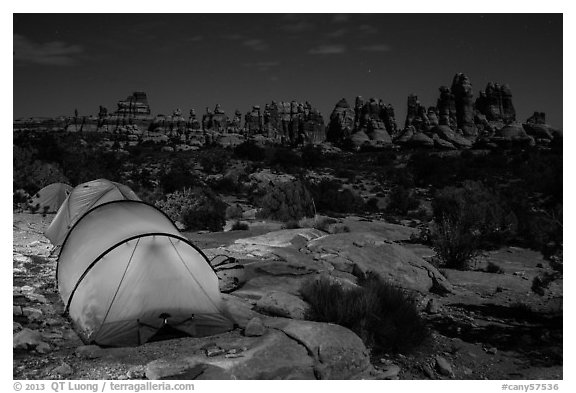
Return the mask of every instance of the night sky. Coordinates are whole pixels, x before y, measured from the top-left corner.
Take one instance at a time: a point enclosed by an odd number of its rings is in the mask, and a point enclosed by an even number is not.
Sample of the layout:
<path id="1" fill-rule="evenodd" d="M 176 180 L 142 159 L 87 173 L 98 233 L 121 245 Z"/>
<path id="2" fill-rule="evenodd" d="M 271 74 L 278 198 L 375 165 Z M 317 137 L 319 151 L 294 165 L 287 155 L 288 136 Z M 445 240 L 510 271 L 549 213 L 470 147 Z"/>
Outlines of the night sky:
<path id="1" fill-rule="evenodd" d="M 263 106 L 271 101 L 308 101 L 320 110 L 327 121 L 336 102 L 345 96 L 352 105 L 356 96 L 381 98 L 394 106 L 398 123 L 403 127 L 408 93 L 418 94 L 422 105 L 435 105 L 440 85 L 450 85 L 455 72 L 464 72 L 471 80 L 475 95 L 490 81 L 510 84 L 519 121 L 524 121 L 536 110 L 546 112 L 549 124 L 562 129 L 563 20 L 561 14 L 426 14 L 313 14 L 121 14 L 14 14 L 14 117 L 72 115 L 76 107 L 81 115 L 97 114 L 99 104 L 113 111 L 117 101 L 136 91 L 146 91 L 153 114 L 169 114 L 178 107 L 186 114 L 193 107 L 199 115 L 219 102 L 229 115 L 239 108 L 244 115 L 255 104 Z"/>

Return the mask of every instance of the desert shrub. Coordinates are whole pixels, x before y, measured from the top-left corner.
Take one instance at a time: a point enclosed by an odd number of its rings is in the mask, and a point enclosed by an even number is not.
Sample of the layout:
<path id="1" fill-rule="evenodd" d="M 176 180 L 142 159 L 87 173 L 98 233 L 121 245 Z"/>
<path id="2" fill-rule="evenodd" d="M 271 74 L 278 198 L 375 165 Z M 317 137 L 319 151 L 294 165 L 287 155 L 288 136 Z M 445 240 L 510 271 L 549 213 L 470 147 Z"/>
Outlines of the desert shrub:
<path id="1" fill-rule="evenodd" d="M 363 199 L 354 191 L 348 188 L 340 189 L 342 183 L 337 180 L 324 179 L 317 183 L 308 183 L 308 187 L 314 199 L 314 202 L 318 211 L 344 213 L 353 213 L 362 211 L 365 208 Z"/>
<path id="2" fill-rule="evenodd" d="M 338 178 L 343 178 L 347 179 L 347 181 L 351 183 L 355 181 L 356 179 L 356 173 L 355 171 L 343 168 L 337 168 L 334 173 L 334 176 Z"/>
<path id="3" fill-rule="evenodd" d="M 368 200 L 365 205 L 366 210 L 370 212 L 376 212 L 380 211 L 380 209 L 378 205 L 379 201 L 378 198 L 373 197 Z"/>
<path id="4" fill-rule="evenodd" d="M 380 152 L 376 153 L 374 158 L 375 160 L 376 165 L 383 167 L 392 165 L 394 164 L 396 159 L 397 159 L 397 155 L 395 152 L 391 151 L 383 151 L 385 152 Z"/>
<path id="5" fill-rule="evenodd" d="M 329 232 L 330 226 L 338 222 L 334 219 L 329 217 L 322 217 L 314 221 L 313 226 L 316 229 L 321 230 L 327 232 Z"/>
<path id="6" fill-rule="evenodd" d="M 321 148 L 317 146 L 311 145 L 313 144 L 308 144 L 302 148 L 302 157 L 301 157 L 303 165 L 308 168 L 314 168 L 320 166 L 324 161 L 323 153 Z"/>
<path id="7" fill-rule="evenodd" d="M 198 152 L 198 161 L 201 166 L 205 172 L 212 173 L 222 173 L 228 164 L 230 160 L 231 156 L 230 152 L 222 148 L 207 148 L 209 149 L 202 150 Z"/>
<path id="8" fill-rule="evenodd" d="M 301 228 L 301 226 L 298 220 L 291 220 L 287 222 L 281 227 L 284 229 L 296 229 Z"/>
<path id="9" fill-rule="evenodd" d="M 248 230 L 249 228 L 249 227 L 248 223 L 239 221 L 235 221 L 231 228 L 231 230 Z"/>
<path id="10" fill-rule="evenodd" d="M 347 233 L 351 232 L 350 228 L 346 225 L 342 224 L 334 224 L 328 228 L 328 232 L 332 234 L 343 233 Z"/>
<path id="11" fill-rule="evenodd" d="M 541 296 L 545 295 L 547 289 L 549 288 L 550 284 L 560 276 L 557 272 L 551 273 L 546 273 L 540 274 L 542 275 L 535 276 L 532 282 L 531 290 L 535 293 Z"/>
<path id="12" fill-rule="evenodd" d="M 269 165 L 281 168 L 288 172 L 293 172 L 304 165 L 301 156 L 292 150 L 287 148 L 279 147 L 271 150 L 271 155 L 269 159 Z"/>
<path id="13" fill-rule="evenodd" d="M 158 201 L 162 200 L 164 198 L 165 194 L 164 194 L 162 189 L 158 187 L 158 188 L 149 189 L 143 188 L 137 189 L 139 190 L 134 190 L 137 194 L 139 198 L 143 201 L 154 205 Z"/>
<path id="14" fill-rule="evenodd" d="M 437 192 L 432 202 L 434 219 L 438 222 L 446 219 L 458 224 L 459 229 L 466 233 L 475 233 L 478 241 L 478 246 L 482 248 L 490 248 L 497 247 L 508 242 L 516 236 L 517 224 L 517 218 L 507 207 L 505 203 L 498 194 L 485 187 L 481 182 L 465 181 L 461 187 L 447 187 Z"/>
<path id="15" fill-rule="evenodd" d="M 187 230 L 200 230 L 221 231 L 225 223 L 225 218 L 226 204 L 214 193 L 210 189 L 197 187 L 177 191 L 166 196 L 166 200 L 157 201 L 155 205 L 169 216 L 172 220 L 181 222 Z"/>
<path id="16" fill-rule="evenodd" d="M 234 154 L 237 158 L 246 160 L 255 161 L 262 161 L 266 158 L 266 154 L 265 149 L 250 141 L 245 141 L 239 145 L 234 148 Z"/>
<path id="17" fill-rule="evenodd" d="M 158 176 L 160 185 L 164 191 L 164 193 L 170 193 L 187 188 L 197 187 L 200 182 L 199 176 L 195 173 L 191 163 L 183 159 L 179 159 L 170 164 L 169 168 L 160 172 Z"/>
<path id="18" fill-rule="evenodd" d="M 488 262 L 487 266 L 485 270 L 486 272 L 490 273 L 503 274 L 504 272 L 504 270 L 498 265 L 492 262 Z"/>
<path id="19" fill-rule="evenodd" d="M 414 176 L 410 170 L 405 167 L 398 168 L 392 168 L 389 172 L 388 179 L 384 179 L 389 181 L 393 184 L 409 189 L 414 188 L 416 184 L 414 178 Z"/>
<path id="20" fill-rule="evenodd" d="M 323 322 L 328 322 L 335 323 L 350 328 L 356 332 L 360 332 L 362 325 L 362 319 L 366 317 L 365 300 L 361 289 L 345 289 L 326 278 L 321 276 L 321 278 L 305 281 L 300 289 L 303 299 L 309 303 L 310 307 L 307 314 L 307 319 Z"/>
<path id="21" fill-rule="evenodd" d="M 407 217 L 413 219 L 417 219 L 421 221 L 428 221 L 431 219 L 431 215 L 429 211 L 425 208 L 422 206 L 415 210 L 410 211 L 407 213 Z"/>
<path id="22" fill-rule="evenodd" d="M 18 189 L 13 192 L 13 207 L 14 209 L 21 208 L 25 208 L 28 203 L 28 202 L 31 197 L 25 190 L 22 189 Z"/>
<path id="23" fill-rule="evenodd" d="M 298 220 L 304 217 L 310 217 L 314 216 L 314 210 L 312 198 L 309 192 L 302 182 L 298 181 L 285 182 L 269 188 L 265 194 L 259 199 L 258 204 L 261 209 L 258 215 L 261 218 L 269 218 L 286 222 L 294 220 Z"/>
<path id="24" fill-rule="evenodd" d="M 521 219 L 519 221 L 519 233 L 522 237 L 524 241 L 530 248 L 547 253 L 547 245 L 551 243 L 557 244 L 561 244 L 563 240 L 563 229 L 562 220 L 544 212 L 520 212 Z"/>
<path id="25" fill-rule="evenodd" d="M 420 205 L 420 201 L 414 197 L 413 191 L 406 188 L 400 185 L 393 188 L 390 194 L 388 203 L 386 207 L 386 212 L 394 214 L 405 215 L 411 210 L 417 209 Z"/>
<path id="26" fill-rule="evenodd" d="M 444 216 L 435 226 L 432 236 L 432 241 L 433 247 L 442 265 L 449 268 L 460 269 L 464 270 L 469 268 L 470 263 L 478 252 L 478 241 L 477 236 L 469 231 L 458 219 L 451 219 Z"/>
<path id="27" fill-rule="evenodd" d="M 360 287 L 346 289 L 324 277 L 305 282 L 300 291 L 303 297 L 311 306 L 306 317 L 315 321 L 335 323 L 347 327 L 360 336 L 367 345 L 380 352 L 409 352 L 417 347 L 427 339 L 429 332 L 423 320 L 418 313 L 413 300 L 400 289 L 383 280 L 376 274 L 369 272 L 364 279 L 360 280 Z"/>
<path id="28" fill-rule="evenodd" d="M 212 189 L 217 192 L 225 194 L 235 194 L 244 192 L 244 187 L 242 183 L 238 181 L 231 176 L 225 176 L 221 178 L 210 183 L 209 184 Z"/>
<path id="29" fill-rule="evenodd" d="M 40 189 L 52 183 L 58 182 L 69 183 L 68 179 L 64 174 L 60 165 L 54 162 L 47 162 L 37 159 L 38 153 L 35 149 L 26 148 L 22 148 L 18 146 L 13 146 L 13 189 L 23 189 L 29 193 L 35 193 Z"/>

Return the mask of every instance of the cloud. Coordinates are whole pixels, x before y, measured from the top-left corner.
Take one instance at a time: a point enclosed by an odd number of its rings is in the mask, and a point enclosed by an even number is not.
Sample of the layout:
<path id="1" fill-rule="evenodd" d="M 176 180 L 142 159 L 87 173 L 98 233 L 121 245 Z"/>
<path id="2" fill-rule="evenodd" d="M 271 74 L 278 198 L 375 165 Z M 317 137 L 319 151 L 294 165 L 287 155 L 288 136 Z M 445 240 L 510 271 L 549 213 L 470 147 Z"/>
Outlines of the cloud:
<path id="1" fill-rule="evenodd" d="M 262 40 L 260 39 L 250 39 L 243 42 L 242 41 L 242 45 L 246 46 L 256 51 L 262 51 L 268 49 L 269 45 Z"/>
<path id="2" fill-rule="evenodd" d="M 322 55 L 341 54 L 345 52 L 346 52 L 347 48 L 343 45 L 338 45 L 333 44 L 329 45 L 321 45 L 317 47 L 313 48 L 308 51 L 309 54 L 318 55 Z"/>
<path id="3" fill-rule="evenodd" d="M 185 38 L 185 41 L 190 42 L 196 42 L 201 41 L 205 38 L 204 37 L 203 35 L 195 35 L 197 36 L 193 36 Z"/>
<path id="4" fill-rule="evenodd" d="M 294 34 L 297 34 L 311 31 L 315 28 L 316 24 L 311 21 L 309 15 L 297 14 L 286 14 L 281 17 L 284 23 L 280 27 L 283 31 Z"/>
<path id="5" fill-rule="evenodd" d="M 343 23 L 348 21 L 350 17 L 350 15 L 346 14 L 334 14 L 332 18 L 332 23 Z"/>
<path id="6" fill-rule="evenodd" d="M 349 32 L 349 30 L 345 28 L 340 29 L 336 30 L 327 33 L 325 34 L 327 37 L 338 38 L 343 36 Z"/>
<path id="7" fill-rule="evenodd" d="M 221 36 L 223 39 L 234 40 L 239 40 L 244 38 L 244 36 L 240 34 L 234 33 L 232 34 L 225 34 Z"/>
<path id="8" fill-rule="evenodd" d="M 373 34 L 378 33 L 378 28 L 372 25 L 367 24 L 363 24 L 358 27 L 361 32 L 369 34 Z"/>
<path id="9" fill-rule="evenodd" d="M 18 34 L 13 34 L 14 41 L 13 45 L 14 57 L 14 61 L 24 63 L 58 66 L 68 66 L 76 64 L 78 55 L 84 53 L 84 48 L 79 45 L 68 44 L 61 41 L 55 41 L 43 43 L 34 42 L 27 38 Z"/>
<path id="10" fill-rule="evenodd" d="M 244 63 L 243 66 L 251 68 L 255 68 L 260 71 L 266 71 L 281 64 L 279 61 L 263 61 L 259 62 L 254 62 Z"/>
<path id="11" fill-rule="evenodd" d="M 386 44 L 376 44 L 372 45 L 366 46 L 360 48 L 360 50 L 364 51 L 373 52 L 387 52 L 391 50 L 390 46 Z"/>

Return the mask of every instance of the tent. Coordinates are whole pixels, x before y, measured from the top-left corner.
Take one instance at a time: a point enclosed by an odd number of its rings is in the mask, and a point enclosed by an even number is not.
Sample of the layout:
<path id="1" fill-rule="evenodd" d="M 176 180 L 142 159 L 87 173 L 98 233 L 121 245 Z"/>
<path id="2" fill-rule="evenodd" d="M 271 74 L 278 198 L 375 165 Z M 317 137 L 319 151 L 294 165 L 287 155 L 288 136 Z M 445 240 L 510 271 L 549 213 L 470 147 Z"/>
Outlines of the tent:
<path id="1" fill-rule="evenodd" d="M 56 213 L 60 207 L 71 192 L 72 187 L 63 183 L 53 183 L 38 191 L 28 202 L 28 204 L 33 212 L 42 213 Z"/>
<path id="2" fill-rule="evenodd" d="M 92 209 L 79 219 L 68 234 L 63 244 L 57 267 L 57 279 L 59 291 L 67 312 L 80 336 L 87 343 L 112 346 L 126 346 L 137 345 L 147 342 L 166 327 L 194 337 L 218 334 L 229 330 L 234 326 L 222 302 L 217 276 L 205 255 L 178 232 L 174 223 L 160 210 L 143 202 L 126 200 L 103 203 Z"/>
<path id="3" fill-rule="evenodd" d="M 78 185 L 71 192 L 58 211 L 50 225 L 45 232 L 45 236 L 51 241 L 54 246 L 60 246 L 65 238 L 69 230 L 79 218 L 91 208 L 110 201 L 127 199 L 132 200 L 140 200 L 134 192 L 128 187 L 122 184 L 103 179 L 99 179 Z"/>

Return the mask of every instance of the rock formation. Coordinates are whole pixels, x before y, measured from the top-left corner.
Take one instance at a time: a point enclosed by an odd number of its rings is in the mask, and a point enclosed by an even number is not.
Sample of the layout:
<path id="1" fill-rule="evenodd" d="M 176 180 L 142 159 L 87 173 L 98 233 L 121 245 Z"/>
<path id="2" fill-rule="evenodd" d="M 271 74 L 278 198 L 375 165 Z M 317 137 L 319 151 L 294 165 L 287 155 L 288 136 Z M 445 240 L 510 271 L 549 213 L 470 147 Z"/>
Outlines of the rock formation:
<path id="1" fill-rule="evenodd" d="M 197 118 L 196 114 L 195 109 L 191 109 L 189 113 L 188 126 L 189 129 L 197 131 L 202 129 L 202 125 L 201 123 Z"/>
<path id="2" fill-rule="evenodd" d="M 405 124 L 405 128 L 412 126 L 419 132 L 428 131 L 430 127 L 430 121 L 428 115 L 428 110 L 422 105 L 420 103 L 417 96 L 413 94 L 408 95 L 407 107 L 407 114 Z"/>
<path id="3" fill-rule="evenodd" d="M 240 133 L 242 129 L 242 116 L 241 112 L 237 109 L 234 114 L 234 115 L 233 119 L 229 122 L 228 127 L 228 132 L 231 133 Z"/>
<path id="4" fill-rule="evenodd" d="M 228 123 L 228 119 L 224 111 L 221 107 L 220 104 L 216 104 L 215 109 L 211 111 L 207 106 L 206 112 L 203 116 L 202 121 L 202 129 L 205 131 L 214 131 L 218 132 L 223 133 L 227 132 Z"/>
<path id="5" fill-rule="evenodd" d="M 105 132 L 126 135 L 126 141 L 135 142 L 152 138 L 161 144 L 164 140 L 197 148 L 205 144 L 237 145 L 249 138 L 260 144 L 282 144 L 293 147 L 309 143 L 318 144 L 327 141 L 330 148 L 388 147 L 394 144 L 411 148 L 460 149 L 474 146 L 496 148 L 510 146 L 514 144 L 547 146 L 556 138 L 562 138 L 562 133 L 548 125 L 544 112 L 536 112 L 523 123 L 517 122 L 509 85 L 490 82 L 475 99 L 470 79 L 464 73 L 456 73 L 449 88 L 441 85 L 435 106 L 424 106 L 415 94 L 408 95 L 406 116 L 403 128 L 398 128 L 393 107 L 380 99 L 356 97 L 352 106 L 343 98 L 334 107 L 326 128 L 322 114 L 308 102 L 271 101 L 262 108 L 256 105 L 244 116 L 237 109 L 229 120 L 219 103 L 213 109 L 207 108 L 201 119 L 192 108 L 187 117 L 177 108 L 172 114 L 151 116 L 146 93 L 136 92 L 117 103 L 117 111 L 111 112 L 101 105 L 96 115 L 79 117 L 77 110 L 74 115 L 50 119 L 41 118 L 15 119 L 14 131 L 50 132 L 54 131 L 81 132 Z M 143 134 L 147 131 L 158 135 Z"/>
<path id="6" fill-rule="evenodd" d="M 373 98 L 366 103 L 361 96 L 357 96 L 355 102 L 353 111 L 345 99 L 341 99 L 336 105 L 330 117 L 330 122 L 328 127 L 327 140 L 337 144 L 341 144 L 348 140 L 357 148 L 365 144 L 373 146 L 384 146 L 391 145 L 392 141 L 391 135 L 397 134 L 397 126 L 393 107 Z"/>
<path id="7" fill-rule="evenodd" d="M 322 143 L 325 139 L 325 127 L 323 118 L 320 112 L 312 107 L 309 102 L 299 103 L 295 101 L 289 102 L 278 102 L 272 101 L 272 104 L 266 104 L 262 115 L 259 106 L 253 107 L 252 111 L 245 116 L 245 132 L 249 135 L 254 135 L 259 134 L 269 139 L 273 142 L 294 146 L 310 143 Z"/>
<path id="8" fill-rule="evenodd" d="M 523 127 L 527 134 L 534 138 L 541 143 L 547 143 L 551 140 L 556 136 L 560 136 L 559 131 L 553 128 L 548 124 L 546 122 L 546 116 L 544 112 L 535 112 L 532 116 L 527 119 L 525 123 L 523 123 Z"/>
<path id="9" fill-rule="evenodd" d="M 151 113 L 146 94 L 145 92 L 135 92 L 124 100 L 120 100 L 117 104 L 117 109 L 115 114 L 121 116 L 128 117 L 149 116 Z"/>
<path id="10" fill-rule="evenodd" d="M 487 84 L 485 91 L 480 91 L 479 96 L 476 100 L 475 107 L 478 112 L 485 116 L 488 121 L 499 121 L 508 124 L 516 120 L 516 115 L 512 100 L 512 94 L 508 84 L 501 85 L 491 82 Z"/>
<path id="11" fill-rule="evenodd" d="M 260 106 L 255 105 L 250 112 L 245 115 L 245 124 L 244 128 L 246 135 L 250 136 L 262 133 L 263 117 L 261 113 Z"/>
<path id="12" fill-rule="evenodd" d="M 478 135 L 478 130 L 474 122 L 474 106 L 472 86 L 468 77 L 462 73 L 457 73 L 454 78 L 451 89 L 451 92 L 454 98 L 456 113 L 456 123 L 458 128 L 462 130 L 463 134 L 466 136 L 474 137 Z"/>
<path id="13" fill-rule="evenodd" d="M 453 129 L 456 127 L 456 108 L 455 97 L 447 86 L 442 86 L 439 88 L 440 96 L 437 101 L 437 111 L 438 115 L 439 125 L 446 125 Z"/>
<path id="14" fill-rule="evenodd" d="M 355 128 L 355 112 L 350 107 L 346 99 L 342 98 L 336 105 L 330 116 L 326 137 L 327 141 L 334 143 L 339 143 L 344 140 L 350 138 Z"/>
<path id="15" fill-rule="evenodd" d="M 442 85 L 439 89 L 440 94 L 436 107 L 429 107 L 427 111 L 415 95 L 409 95 L 407 105 L 407 114 L 404 130 L 395 137 L 395 142 L 401 145 L 412 147 L 432 147 L 444 149 L 469 148 L 475 143 L 486 147 L 509 146 L 516 144 L 531 146 L 536 142 L 547 144 L 553 137 L 549 127 L 543 124 L 545 119 L 543 114 L 537 113 L 522 125 L 516 123 L 516 115 L 509 86 L 489 82 L 484 92 L 480 91 L 479 97 L 474 101 L 472 85 L 466 74 L 458 73 L 454 77 L 450 88 Z"/>

